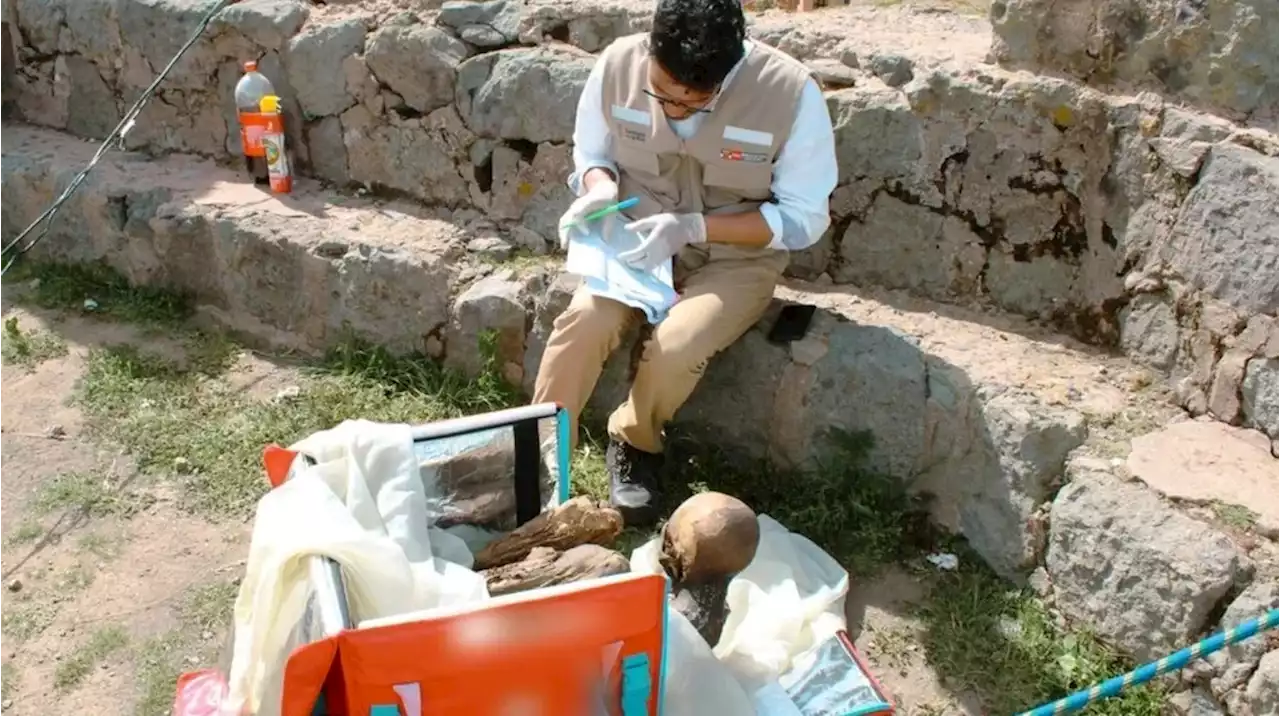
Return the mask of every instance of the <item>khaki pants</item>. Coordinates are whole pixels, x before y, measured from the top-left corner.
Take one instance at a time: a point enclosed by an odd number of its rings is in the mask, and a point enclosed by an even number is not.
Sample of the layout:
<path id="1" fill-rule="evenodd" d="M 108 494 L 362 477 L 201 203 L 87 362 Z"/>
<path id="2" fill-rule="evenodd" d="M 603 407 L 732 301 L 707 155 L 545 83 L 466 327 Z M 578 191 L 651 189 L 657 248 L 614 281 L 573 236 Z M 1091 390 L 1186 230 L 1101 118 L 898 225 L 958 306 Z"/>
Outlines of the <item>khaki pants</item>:
<path id="1" fill-rule="evenodd" d="M 788 258 L 784 252 L 742 251 L 717 245 L 710 250 L 686 249 L 676 262 L 676 285 L 681 298 L 644 344 L 628 398 L 608 419 L 609 436 L 648 453 L 662 453 L 662 429 L 691 395 L 710 359 L 744 334 L 766 311 Z M 625 332 L 642 313 L 612 299 L 594 296 L 579 288 L 567 309 L 556 319 L 536 377 L 533 402 L 557 402 L 569 411 L 572 421 L 572 440 L 576 446 L 579 418 L 610 354 L 618 347 Z"/>

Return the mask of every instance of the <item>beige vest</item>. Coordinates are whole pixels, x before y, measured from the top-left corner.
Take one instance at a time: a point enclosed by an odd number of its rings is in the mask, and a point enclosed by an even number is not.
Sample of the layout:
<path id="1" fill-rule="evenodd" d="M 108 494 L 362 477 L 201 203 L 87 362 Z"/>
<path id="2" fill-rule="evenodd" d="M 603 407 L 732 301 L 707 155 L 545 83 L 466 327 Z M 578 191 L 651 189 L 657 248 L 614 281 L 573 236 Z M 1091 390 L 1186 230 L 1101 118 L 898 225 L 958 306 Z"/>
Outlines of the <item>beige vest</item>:
<path id="1" fill-rule="evenodd" d="M 771 197 L 772 164 L 790 134 L 800 96 L 811 71 L 798 61 L 763 44 L 755 42 L 691 140 L 682 140 L 670 127 L 658 101 L 646 94 L 650 59 L 646 32 L 618 39 L 607 48 L 599 60 L 605 63 L 603 82 L 603 113 L 612 131 L 614 158 L 620 169 L 619 197 L 639 197 L 640 203 L 626 213 L 633 219 L 664 212 L 729 213 L 753 210 Z M 711 258 L 772 257 L 785 265 L 786 253 L 767 249 L 745 250 L 716 244 L 711 247 Z"/>

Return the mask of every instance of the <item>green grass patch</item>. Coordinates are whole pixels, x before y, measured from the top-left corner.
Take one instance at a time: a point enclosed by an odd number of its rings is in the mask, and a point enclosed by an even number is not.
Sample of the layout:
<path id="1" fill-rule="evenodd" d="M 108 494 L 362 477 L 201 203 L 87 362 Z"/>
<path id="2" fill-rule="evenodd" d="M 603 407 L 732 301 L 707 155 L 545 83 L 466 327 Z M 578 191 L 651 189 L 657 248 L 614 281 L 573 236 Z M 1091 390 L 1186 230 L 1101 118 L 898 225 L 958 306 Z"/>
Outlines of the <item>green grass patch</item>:
<path id="1" fill-rule="evenodd" d="M 68 349 L 64 340 L 48 331 L 36 329 L 23 331 L 19 325 L 17 317 L 9 317 L 4 322 L 3 339 L 0 343 L 0 360 L 5 365 L 17 366 L 30 369 L 45 361 L 67 355 Z"/>
<path id="2" fill-rule="evenodd" d="M 203 641 L 201 635 L 206 632 L 218 633 L 225 627 L 232 616 L 237 589 L 236 584 L 219 582 L 195 588 L 186 595 L 177 607 L 178 626 L 168 633 L 143 643 L 138 650 L 134 659 L 140 694 L 140 698 L 135 709 L 136 716 L 165 716 L 172 706 L 177 678 L 185 671 L 199 667 L 188 662 L 188 657 L 194 656 L 199 664 L 206 666 L 216 657 L 215 647 Z"/>
<path id="3" fill-rule="evenodd" d="M 744 462 L 687 435 L 675 435 L 667 455 L 665 509 L 668 514 L 692 494 L 710 490 L 732 495 L 820 545 L 858 576 L 865 577 L 877 573 L 886 565 L 912 557 L 931 545 L 936 533 L 928 527 L 923 500 L 908 495 L 901 481 L 865 468 L 865 458 L 872 444 L 869 435 L 834 433 L 828 436 L 828 458 L 810 470 L 782 470 L 763 461 Z M 587 433 L 574 454 L 571 469 L 574 493 L 607 500 L 610 485 L 604 458 L 607 436 Z M 624 554 L 647 539 L 651 533 L 629 529 L 623 534 Z M 588 415 L 583 423 L 599 424 Z"/>
<path id="4" fill-rule="evenodd" d="M 0 627 L 5 635 L 21 641 L 33 638 L 44 632 L 53 622 L 57 614 L 57 605 L 38 601 L 26 594 L 20 597 L 10 596 L 4 600 L 3 615 L 0 619 Z"/>
<path id="5" fill-rule="evenodd" d="M 20 299 L 41 308 L 63 310 L 152 326 L 176 326 L 191 316 L 194 307 L 189 297 L 167 289 L 132 285 L 120 274 L 103 263 L 77 264 L 44 263 L 21 260 L 13 268 L 12 282 L 27 282 L 30 288 Z"/>
<path id="6" fill-rule="evenodd" d="M 1258 518 L 1258 514 L 1246 507 L 1240 505 L 1227 503 L 1215 500 L 1210 506 L 1217 519 L 1226 525 L 1239 530 L 1249 530 L 1255 525 Z"/>
<path id="7" fill-rule="evenodd" d="M 148 494 L 115 482 L 100 474 L 87 472 L 71 472 L 61 474 L 44 483 L 34 497 L 30 506 L 36 515 L 43 516 L 62 511 L 77 512 L 96 517 L 112 515 L 127 517 L 148 506 L 154 500 Z"/>
<path id="8" fill-rule="evenodd" d="M 107 536 L 97 532 L 87 532 L 79 537 L 77 544 L 78 549 L 82 552 L 102 560 L 110 560 L 119 556 L 122 550 L 122 538 L 117 536 Z"/>
<path id="9" fill-rule="evenodd" d="M 207 514 L 245 514 L 265 490 L 260 461 L 262 448 L 269 443 L 289 444 L 316 431 L 330 428 L 347 419 L 421 423 L 517 405 L 520 397 L 498 377 L 491 336 L 483 338 L 487 369 L 473 380 L 421 356 L 398 356 L 353 339 L 330 353 L 321 363 L 300 370 L 298 395 L 274 400 L 259 400 L 219 380 L 238 352 L 226 342 L 208 336 L 190 335 L 185 358 L 177 360 L 125 345 L 91 351 L 77 397 L 94 435 L 127 448 L 145 473 L 165 476 L 176 475 L 189 506 Z"/>
<path id="10" fill-rule="evenodd" d="M 45 533 L 44 526 L 34 519 L 29 517 L 23 520 L 18 526 L 7 535 L 4 541 L 6 547 L 18 547 L 36 543 Z"/>
<path id="11" fill-rule="evenodd" d="M 708 489 L 736 496 L 750 506 L 819 544 L 859 578 L 875 574 L 888 564 L 915 556 L 936 537 L 928 525 L 923 501 L 908 494 L 900 480 L 867 468 L 865 459 L 871 444 L 869 435 L 833 433 L 829 437 L 828 458 L 811 470 L 782 470 L 763 462 L 746 463 L 733 459 L 699 441 L 680 439 L 674 444 L 667 465 L 673 487 L 689 485 L 688 489 L 677 489 L 667 496 L 670 508 L 677 505 L 693 492 Z"/>
<path id="12" fill-rule="evenodd" d="M 128 644 L 128 634 L 121 626 L 112 625 L 98 630 L 73 653 L 58 664 L 54 674 L 54 687 L 60 691 L 69 691 L 80 685 L 90 674 L 94 668 Z"/>
<path id="13" fill-rule="evenodd" d="M 1043 604 L 1026 590 L 1016 589 L 985 567 L 976 555 L 961 551 L 961 566 L 957 571 L 938 574 L 928 599 L 921 605 L 919 614 L 923 621 L 922 643 L 927 659 L 950 686 L 983 695 L 989 713 L 1013 713 L 1032 708 L 1131 669 L 1129 662 L 1085 631 L 1061 633 Z M 1158 684 L 1128 689 L 1119 697 L 1103 701 L 1079 713 L 1091 716 L 1160 716 L 1166 699 Z"/>
<path id="14" fill-rule="evenodd" d="M 11 701 L 15 696 L 21 681 L 21 675 L 16 664 L 10 659 L 4 663 L 2 669 L 0 669 L 0 700 L 7 701 Z"/>
<path id="15" fill-rule="evenodd" d="M 94 574 L 88 567 L 82 564 L 77 564 L 58 574 L 54 586 L 56 593 L 61 596 L 66 596 L 86 589 L 94 582 Z"/>

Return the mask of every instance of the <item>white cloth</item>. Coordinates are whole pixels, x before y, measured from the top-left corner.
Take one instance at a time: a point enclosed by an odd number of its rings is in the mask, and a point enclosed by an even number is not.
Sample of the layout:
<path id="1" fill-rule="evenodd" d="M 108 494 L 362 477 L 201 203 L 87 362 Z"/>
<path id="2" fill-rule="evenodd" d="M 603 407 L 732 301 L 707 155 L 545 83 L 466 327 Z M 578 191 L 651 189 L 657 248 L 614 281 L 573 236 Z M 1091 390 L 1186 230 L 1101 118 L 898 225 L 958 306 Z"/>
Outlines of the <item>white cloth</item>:
<path id="1" fill-rule="evenodd" d="M 634 233 L 617 224 L 611 233 L 610 242 L 600 239 L 598 226 L 576 233 L 570 242 L 564 270 L 582 277 L 584 288 L 592 294 L 612 299 L 641 310 L 652 325 L 661 322 L 679 298 L 674 288 L 672 268 L 670 261 L 650 271 L 638 270 L 620 260 L 618 255 L 639 245 L 641 239 Z"/>
<path id="2" fill-rule="evenodd" d="M 849 583 L 846 571 L 811 540 L 791 532 L 767 515 L 759 515 L 760 539 L 754 560 L 730 584 L 727 597 L 729 613 L 719 642 L 712 651 L 718 662 L 709 662 L 695 645 L 681 643 L 689 637 L 671 614 L 669 654 L 678 655 L 685 668 L 698 667 L 697 678 L 683 678 L 668 666 L 667 709 L 679 708 L 681 714 L 715 713 L 724 716 L 755 716 L 751 695 L 783 674 L 796 657 L 847 626 L 844 610 Z M 654 539 L 632 552 L 632 572 L 659 573 L 660 539 Z M 733 676 L 732 685 L 714 672 L 717 666 Z M 730 711 L 721 704 L 745 704 Z"/>
<path id="3" fill-rule="evenodd" d="M 459 538 L 428 527 L 427 503 L 417 465 L 410 426 L 348 420 L 331 430 L 316 433 L 290 448 L 311 456 L 318 464 L 302 470 L 259 501 L 245 573 L 235 605 L 234 648 L 225 713 L 239 714 L 246 705 L 249 712 L 262 716 L 278 713 L 281 681 L 291 633 L 304 614 L 309 596 L 309 557 L 323 554 L 342 564 L 351 611 L 365 619 L 489 598 L 483 577 L 470 570 L 471 555 Z"/>
<path id="4" fill-rule="evenodd" d="M 790 132 L 774 162 L 771 189 L 777 203 L 764 203 L 760 209 L 773 234 L 769 248 L 780 250 L 802 250 L 817 243 L 830 224 L 829 197 L 837 185 L 839 169 L 835 152 L 834 131 L 825 98 L 816 82 L 810 79 L 802 92 Z M 574 172 L 569 179 L 569 187 L 577 194 L 581 194 L 581 176 L 592 167 L 605 167 L 617 174 L 610 126 L 603 105 L 603 77 L 605 62 L 596 62 L 584 86 L 577 110 L 573 139 Z M 669 122 L 673 131 L 685 140 L 696 134 L 707 113 L 696 113 L 688 119 Z M 730 85 L 742 64 L 741 60 L 722 83 L 722 88 Z M 744 44 L 745 54 L 753 51 L 754 42 L 748 39 Z"/>

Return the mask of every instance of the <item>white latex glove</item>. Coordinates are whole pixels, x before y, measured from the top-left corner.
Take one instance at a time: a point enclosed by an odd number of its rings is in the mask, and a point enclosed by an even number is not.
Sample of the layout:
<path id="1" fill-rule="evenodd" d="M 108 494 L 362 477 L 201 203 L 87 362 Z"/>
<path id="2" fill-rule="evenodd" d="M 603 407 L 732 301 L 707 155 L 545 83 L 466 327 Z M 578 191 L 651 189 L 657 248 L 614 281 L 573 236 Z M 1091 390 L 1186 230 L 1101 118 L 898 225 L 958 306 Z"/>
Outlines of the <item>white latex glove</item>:
<path id="1" fill-rule="evenodd" d="M 569 241 L 575 233 L 588 231 L 590 227 L 583 221 L 588 215 L 617 203 L 618 187 L 616 183 L 607 179 L 601 179 L 594 182 L 589 190 L 571 204 L 559 221 L 558 235 L 561 249 L 567 249 Z M 607 241 L 618 216 L 614 213 L 600 219 L 602 238 Z"/>
<path id="2" fill-rule="evenodd" d="M 702 214 L 680 214 L 662 213 L 629 223 L 624 228 L 641 236 L 641 243 L 634 249 L 619 254 L 618 258 L 638 270 L 647 271 L 656 268 L 676 255 L 686 245 L 706 243 L 706 224 Z"/>

